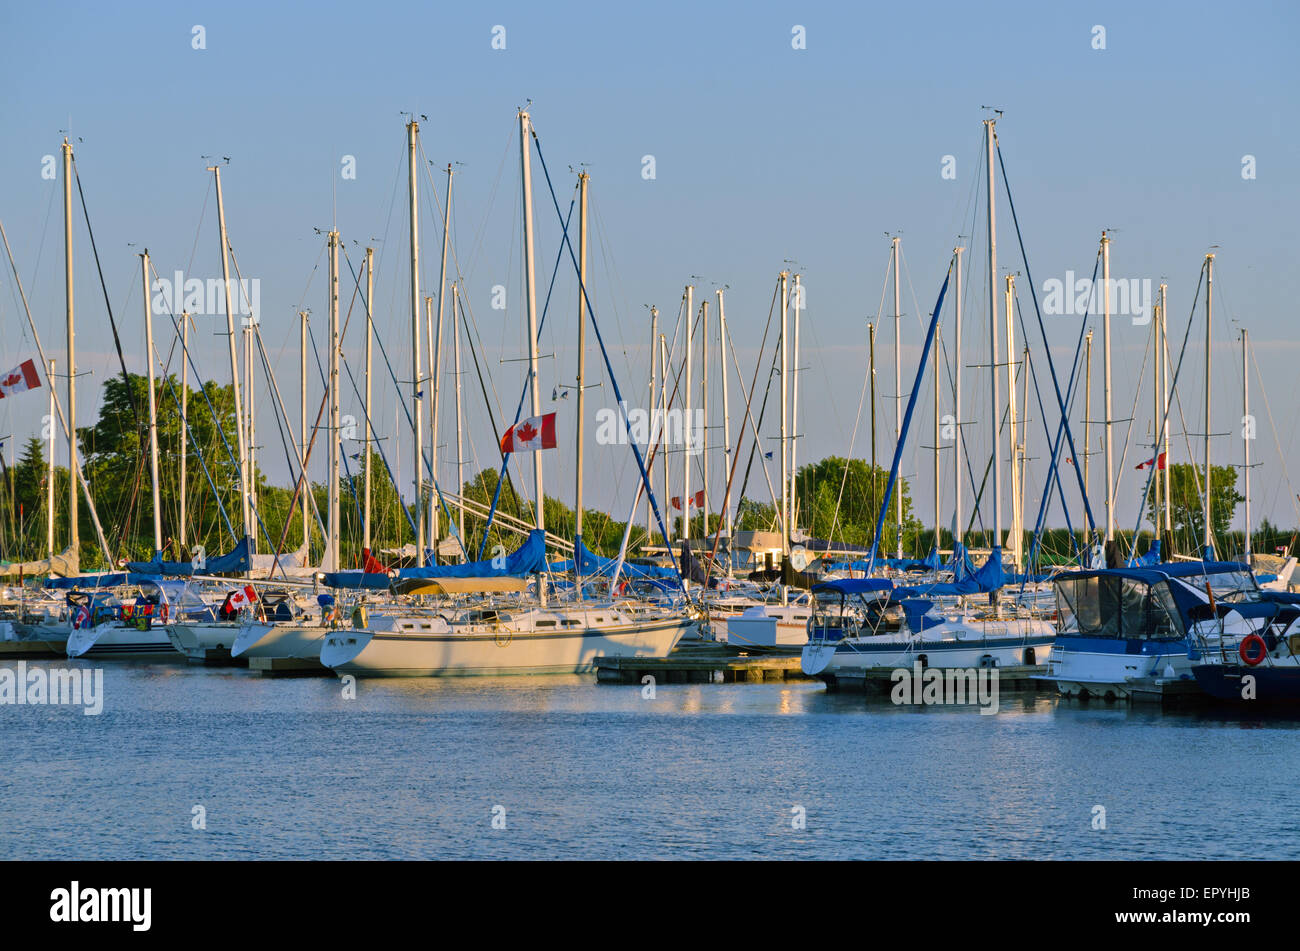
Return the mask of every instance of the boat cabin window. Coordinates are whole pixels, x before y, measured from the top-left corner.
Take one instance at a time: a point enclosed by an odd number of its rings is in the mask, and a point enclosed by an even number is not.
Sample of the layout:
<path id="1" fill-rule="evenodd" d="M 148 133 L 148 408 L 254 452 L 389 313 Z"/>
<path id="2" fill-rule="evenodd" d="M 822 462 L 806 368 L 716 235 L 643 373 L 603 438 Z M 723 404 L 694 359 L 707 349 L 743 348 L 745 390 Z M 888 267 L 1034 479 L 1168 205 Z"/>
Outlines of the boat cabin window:
<path id="1" fill-rule="evenodd" d="M 556 620 L 536 620 L 534 626 L 537 628 L 552 628 L 556 627 Z"/>

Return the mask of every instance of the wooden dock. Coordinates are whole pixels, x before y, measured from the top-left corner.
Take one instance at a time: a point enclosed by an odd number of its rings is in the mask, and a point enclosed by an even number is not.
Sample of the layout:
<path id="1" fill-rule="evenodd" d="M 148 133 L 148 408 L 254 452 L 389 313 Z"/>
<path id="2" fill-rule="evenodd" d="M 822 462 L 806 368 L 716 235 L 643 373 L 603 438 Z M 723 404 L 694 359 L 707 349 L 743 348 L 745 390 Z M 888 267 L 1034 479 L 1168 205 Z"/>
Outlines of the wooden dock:
<path id="1" fill-rule="evenodd" d="M 599 657 L 595 662 L 598 683 L 613 684 L 640 684 L 646 676 L 653 677 L 656 683 L 756 683 L 812 680 L 800 670 L 801 650 L 740 651 L 723 643 L 681 644 L 666 658 Z"/>
<path id="2" fill-rule="evenodd" d="M 288 677 L 333 676 L 335 671 L 322 665 L 318 659 L 289 658 L 279 657 L 253 657 L 248 659 L 249 670 L 263 677 Z"/>

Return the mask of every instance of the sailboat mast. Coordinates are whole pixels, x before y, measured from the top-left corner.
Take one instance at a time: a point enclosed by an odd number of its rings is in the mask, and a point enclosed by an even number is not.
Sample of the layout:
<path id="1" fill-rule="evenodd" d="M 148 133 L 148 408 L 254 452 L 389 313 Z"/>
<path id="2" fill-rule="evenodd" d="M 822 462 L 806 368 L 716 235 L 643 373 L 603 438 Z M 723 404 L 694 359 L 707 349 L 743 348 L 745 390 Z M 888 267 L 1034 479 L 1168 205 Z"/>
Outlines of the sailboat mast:
<path id="1" fill-rule="evenodd" d="M 328 535 L 323 563 L 324 570 L 332 572 L 340 569 L 340 460 L 339 435 L 340 431 L 339 348 L 338 248 L 340 241 L 339 231 L 330 231 L 329 236 L 329 256 L 330 260 L 329 291 L 328 366 L 330 451 L 327 489 Z"/>
<path id="2" fill-rule="evenodd" d="M 1106 515 L 1107 521 L 1106 542 L 1114 541 L 1114 493 L 1113 436 L 1111 338 L 1111 294 L 1109 252 L 1110 240 L 1107 233 L 1103 232 L 1101 240 L 1103 260 L 1103 374 L 1104 378 L 1103 395 L 1105 417 L 1104 421 L 1106 489 Z"/>
<path id="3" fill-rule="evenodd" d="M 581 540 L 583 532 L 583 496 L 585 433 L 585 389 L 586 305 L 588 231 L 588 191 L 589 175 L 582 171 L 579 175 L 579 266 L 577 360 L 575 422 L 576 426 L 575 452 L 576 456 L 575 475 L 575 538 Z M 578 601 L 583 599 L 579 560 L 575 551 L 575 590 Z"/>
<path id="4" fill-rule="evenodd" d="M 1009 458 L 1011 481 L 1010 485 L 1012 532 L 1009 548 L 1017 573 L 1021 570 L 1021 556 L 1022 536 L 1018 455 L 1016 382 L 1015 378 L 1016 362 L 1014 307 L 1014 275 L 1005 275 L 1005 313 L 1007 336 L 1007 372 L 1010 446 Z"/>
<path id="5" fill-rule="evenodd" d="M 1154 508 L 1154 537 L 1159 540 L 1163 506 L 1162 492 L 1163 486 L 1163 477 L 1160 471 L 1160 463 L 1161 397 L 1164 385 L 1163 376 L 1163 361 L 1161 357 L 1161 338 L 1160 331 L 1161 321 L 1160 304 L 1153 305 L 1152 336 L 1152 345 L 1154 377 L 1152 391 L 1152 462 L 1154 478 L 1152 484 Z M 1163 557 L 1168 558 L 1170 553 L 1165 552 Z"/>
<path id="6" fill-rule="evenodd" d="M 1244 561 L 1249 566 L 1252 553 L 1251 536 L 1251 499 L 1250 478 L 1251 474 L 1250 451 L 1251 432 L 1249 428 L 1250 422 L 1248 344 L 1248 332 L 1244 327 L 1241 332 L 1243 383 L 1243 417 L 1247 424 L 1243 428 L 1244 514 Z"/>
<path id="7" fill-rule="evenodd" d="M 894 300 L 894 356 L 895 380 L 894 393 L 896 425 L 895 430 L 896 445 L 901 439 L 902 406 L 901 347 L 901 311 L 900 260 L 901 239 L 896 236 L 891 240 L 892 250 L 891 255 L 892 261 Z M 896 558 L 901 559 L 903 555 L 903 520 L 902 487 L 900 483 L 895 489 Z"/>
<path id="8" fill-rule="evenodd" d="M 1167 284 L 1162 282 L 1160 286 L 1160 360 L 1163 367 L 1161 394 L 1161 418 L 1165 420 L 1163 450 L 1165 454 L 1164 485 L 1164 524 L 1167 535 L 1172 539 L 1171 473 L 1169 463 L 1170 434 L 1167 420 L 1169 413 L 1169 369 L 1167 310 Z M 1171 557 L 1173 552 L 1168 552 L 1165 557 Z"/>
<path id="9" fill-rule="evenodd" d="M 940 508 L 941 504 L 940 487 L 940 413 L 941 407 L 940 394 L 939 362 L 937 352 L 932 367 L 934 404 L 933 425 L 933 471 L 934 539 L 933 545 L 936 557 L 941 547 L 941 517 Z M 936 324 L 935 333 L 936 339 L 940 338 L 941 326 Z"/>
<path id="10" fill-rule="evenodd" d="M 723 421 L 723 441 L 725 452 L 729 454 L 733 451 L 731 447 L 727 366 L 727 348 L 728 344 L 723 289 L 719 288 L 716 292 L 718 305 L 720 356 L 720 364 L 722 383 Z M 729 493 L 724 495 L 724 518 L 728 540 L 728 550 L 730 553 L 733 534 L 732 508 Z M 729 556 L 728 561 L 728 573 L 732 567 Z"/>
<path id="11" fill-rule="evenodd" d="M 690 511 L 691 499 L 691 482 L 690 475 L 691 457 L 693 449 L 691 438 L 693 363 L 693 324 L 694 320 L 693 297 L 694 286 L 689 284 L 684 289 L 686 326 L 685 331 L 685 347 L 683 381 L 684 410 L 682 431 L 684 448 L 683 457 L 683 480 L 680 500 L 682 512 L 682 537 L 689 548 L 691 536 Z"/>
<path id="12" fill-rule="evenodd" d="M 306 311 L 300 311 L 300 458 L 303 464 L 303 485 L 301 494 L 302 544 L 305 550 L 309 548 L 310 536 L 310 524 L 308 518 L 308 501 L 307 494 L 311 488 L 310 484 L 306 479 L 306 472 L 305 468 L 308 442 L 307 423 L 307 361 L 308 315 Z"/>
<path id="13" fill-rule="evenodd" d="M 954 533 L 953 542 L 955 555 L 956 545 L 964 540 L 962 501 L 963 438 L 962 433 L 962 366 L 963 362 L 962 339 L 962 254 L 966 248 L 958 247 L 953 250 L 956 258 L 955 275 L 955 304 L 954 311 L 955 323 L 953 401 L 954 429 Z"/>
<path id="14" fill-rule="evenodd" d="M 454 355 L 456 436 L 456 462 L 457 532 L 460 539 L 464 540 L 464 498 L 462 423 L 461 367 L 459 283 L 455 282 L 452 284 L 453 300 L 452 314 Z"/>
<path id="15" fill-rule="evenodd" d="M 54 487 L 54 467 L 56 442 L 53 421 L 55 417 L 55 394 L 52 382 L 55 379 L 55 360 L 51 359 L 48 364 L 48 379 L 52 383 L 49 388 L 50 420 L 51 420 L 46 479 L 47 479 L 47 556 L 52 560 L 55 553 L 54 524 L 54 506 L 55 502 Z"/>
<path id="16" fill-rule="evenodd" d="M 518 115 L 520 126 L 521 163 L 524 245 L 524 270 L 526 307 L 528 326 L 529 363 L 532 416 L 541 416 L 541 395 L 538 363 L 537 330 L 532 189 L 530 154 L 531 127 L 529 114 L 521 109 Z M 537 529 L 545 531 L 543 470 L 541 451 L 533 452 L 534 489 Z"/>
<path id="17" fill-rule="evenodd" d="M 366 281 L 365 385 L 365 418 L 363 452 L 364 492 L 363 515 L 363 550 L 366 555 L 370 554 L 372 539 L 371 525 L 372 517 L 372 485 L 371 444 L 373 437 L 371 421 L 372 401 L 373 296 L 373 247 L 367 247 L 365 253 Z"/>
<path id="18" fill-rule="evenodd" d="M 1203 531 L 1203 556 L 1206 560 L 1213 558 L 1213 537 L 1211 519 L 1211 451 L 1210 444 L 1211 424 L 1212 318 L 1212 286 L 1214 253 L 1206 254 L 1207 284 L 1205 356 L 1204 476 Z"/>
<path id="19" fill-rule="evenodd" d="M 242 522 L 241 527 L 245 541 L 251 539 L 251 502 L 249 491 L 246 433 L 244 423 L 240 387 L 238 352 L 235 333 L 229 266 L 229 253 L 219 166 L 212 166 L 208 168 L 214 174 L 217 203 L 221 260 L 233 400 L 233 412 L 236 431 L 239 459 L 239 482 Z"/>
<path id="20" fill-rule="evenodd" d="M 789 554 L 790 527 L 788 518 L 789 510 L 788 453 L 787 435 L 788 403 L 787 318 L 788 314 L 788 271 L 781 271 L 780 276 L 780 303 L 781 313 L 780 336 L 780 393 L 781 413 L 779 438 L 780 450 L 781 501 L 780 526 L 782 537 L 782 552 L 783 564 Z"/>
<path id="21" fill-rule="evenodd" d="M 994 119 L 985 119 L 984 123 L 986 135 L 987 171 L 987 218 L 990 318 L 990 354 L 991 402 L 990 426 L 992 434 L 992 491 L 994 510 L 992 548 L 1000 548 L 1002 535 L 1000 417 L 1001 401 L 997 365 L 998 351 L 998 313 L 994 159 L 995 153 Z"/>
<path id="22" fill-rule="evenodd" d="M 869 369 L 871 436 L 871 469 L 872 491 L 872 505 L 876 506 L 881 503 L 877 495 L 877 467 L 876 394 L 875 341 L 875 327 L 873 322 L 868 322 L 869 351 Z M 880 539 L 873 539 L 873 544 L 878 546 Z"/>
<path id="23" fill-rule="evenodd" d="M 408 188 L 409 210 L 411 322 L 412 330 L 411 363 L 411 388 L 413 435 L 414 489 L 416 566 L 424 565 L 425 519 L 423 500 L 424 482 L 422 412 L 422 387 L 421 330 L 419 270 L 417 151 L 418 123 L 413 119 L 407 124 L 408 140 Z"/>
<path id="24" fill-rule="evenodd" d="M 76 408 L 75 313 L 74 298 L 71 175 L 72 149 L 66 137 L 62 145 L 64 190 L 65 275 L 67 365 L 68 379 L 68 401 L 67 430 L 69 454 L 69 496 L 68 509 L 70 554 L 75 561 L 79 556 L 79 528 L 77 487 Z"/>
<path id="25" fill-rule="evenodd" d="M 181 395 L 181 416 L 179 434 L 179 491 L 178 558 L 182 560 L 187 549 L 187 494 L 188 418 L 189 338 L 190 316 L 188 310 L 181 314 L 182 324 Z"/>
<path id="26" fill-rule="evenodd" d="M 649 390 L 648 404 L 651 422 L 647 443 L 647 453 L 655 441 L 654 437 L 656 430 L 654 421 L 656 406 L 656 380 L 658 372 L 658 353 L 657 338 L 658 314 L 657 307 L 651 306 L 651 316 Z M 653 536 L 653 509 L 650 496 L 654 487 L 654 469 L 651 465 L 647 471 L 650 492 L 646 493 L 646 544 L 651 543 Z"/>
<path id="27" fill-rule="evenodd" d="M 801 275 L 796 273 L 794 277 L 794 291 L 793 300 L 794 322 L 793 360 L 791 370 L 790 461 L 789 465 L 790 493 L 790 509 L 791 531 L 796 530 L 798 517 L 797 473 L 796 454 L 799 435 L 798 418 L 800 368 L 800 342 L 801 314 L 803 307 L 803 295 L 801 283 Z"/>
<path id="28" fill-rule="evenodd" d="M 151 297 L 149 293 L 149 257 L 147 249 L 141 254 L 142 268 L 142 285 L 144 309 L 146 363 L 147 367 L 150 467 L 153 514 L 154 544 L 154 558 L 160 559 L 162 550 L 161 505 L 159 486 L 159 460 L 155 393 L 154 352 L 151 312 Z"/>

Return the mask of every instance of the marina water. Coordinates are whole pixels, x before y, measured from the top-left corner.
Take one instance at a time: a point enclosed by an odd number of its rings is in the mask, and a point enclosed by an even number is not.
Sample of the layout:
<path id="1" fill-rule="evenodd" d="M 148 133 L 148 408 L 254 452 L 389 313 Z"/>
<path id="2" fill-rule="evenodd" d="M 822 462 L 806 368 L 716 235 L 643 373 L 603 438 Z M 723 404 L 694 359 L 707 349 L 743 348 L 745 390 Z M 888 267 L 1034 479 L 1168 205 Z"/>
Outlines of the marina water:
<path id="1" fill-rule="evenodd" d="M 8 859 L 584 858 L 613 859 L 1293 858 L 1300 854 L 1300 824 L 1290 806 L 1300 778 L 1300 720 L 1216 710 L 1181 711 L 1062 700 L 1052 693 L 1002 693 L 998 715 L 982 716 L 976 706 L 900 706 L 855 694 L 828 693 L 821 683 L 658 685 L 651 700 L 642 686 L 597 686 L 589 676 L 361 681 L 352 700 L 336 678 L 262 680 L 245 670 L 128 664 L 104 666 L 104 712 L 92 717 L 71 706 L 0 706 L 0 849 Z"/>

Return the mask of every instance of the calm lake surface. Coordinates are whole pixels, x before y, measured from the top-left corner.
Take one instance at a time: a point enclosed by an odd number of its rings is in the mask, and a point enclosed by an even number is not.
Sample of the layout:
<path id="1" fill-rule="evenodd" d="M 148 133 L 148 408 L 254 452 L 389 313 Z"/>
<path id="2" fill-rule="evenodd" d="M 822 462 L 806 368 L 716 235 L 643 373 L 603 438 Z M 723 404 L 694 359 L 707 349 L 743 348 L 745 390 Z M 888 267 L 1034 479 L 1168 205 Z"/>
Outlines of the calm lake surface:
<path id="1" fill-rule="evenodd" d="M 5 859 L 572 858 L 629 859 L 734 858 L 802 859 L 825 858 L 1295 858 L 1300 856 L 1300 720 L 1220 712 L 1175 712 L 1060 700 L 1050 693 L 1002 694 L 999 714 L 985 717 L 974 707 L 900 707 L 854 694 L 829 694 L 821 684 L 660 685 L 652 701 L 636 686 L 597 686 L 592 677 L 361 681 L 351 701 L 336 678 L 262 679 L 245 670 L 105 664 L 103 714 L 86 717 L 78 707 L 0 706 L 0 853 Z M 1095 805 L 1105 807 L 1105 829 L 1093 829 Z M 504 807 L 505 828 L 493 828 L 494 807 Z M 205 812 L 206 829 L 193 829 L 196 805 Z"/>

